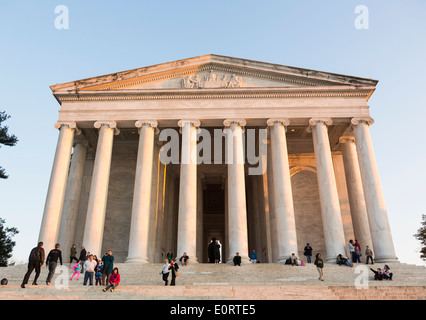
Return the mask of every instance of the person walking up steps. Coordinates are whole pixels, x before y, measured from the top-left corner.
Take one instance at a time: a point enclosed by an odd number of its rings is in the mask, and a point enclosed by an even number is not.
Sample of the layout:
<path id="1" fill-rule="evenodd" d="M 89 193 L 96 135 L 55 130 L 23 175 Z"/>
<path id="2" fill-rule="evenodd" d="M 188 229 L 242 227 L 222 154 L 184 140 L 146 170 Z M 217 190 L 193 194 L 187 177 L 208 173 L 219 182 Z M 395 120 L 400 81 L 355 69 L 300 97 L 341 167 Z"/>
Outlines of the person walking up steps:
<path id="1" fill-rule="evenodd" d="M 324 265 L 324 263 L 321 257 L 321 254 L 317 252 L 316 257 L 314 264 L 315 265 L 317 266 L 317 270 L 319 274 L 319 280 L 324 281 L 323 274 L 324 276 L 324 269 L 323 271 Z"/>
<path id="2" fill-rule="evenodd" d="M 62 252 L 59 250 L 60 246 L 58 242 L 55 246 L 55 249 L 51 250 L 48 255 L 46 261 L 46 267 L 48 267 L 49 272 L 47 277 L 46 280 L 46 284 L 49 285 L 51 284 L 51 281 L 55 272 L 58 260 L 58 258 L 62 267 Z"/>
<path id="3" fill-rule="evenodd" d="M 168 284 L 168 277 L 170 272 L 169 271 L 169 265 L 170 267 L 169 260 L 167 259 L 165 259 L 164 264 L 160 273 L 162 276 L 163 281 L 165 282 L 165 286 L 169 285 Z"/>
<path id="4" fill-rule="evenodd" d="M 34 278 L 33 285 L 37 285 L 37 280 L 40 274 L 40 270 L 44 263 L 45 255 L 43 247 L 43 242 L 39 242 L 37 247 L 33 248 L 31 252 L 30 253 L 28 265 L 28 270 L 24 277 L 23 281 L 21 285 L 21 288 L 25 288 L 25 286 L 28 282 L 30 275 L 34 269 L 36 273 Z"/>

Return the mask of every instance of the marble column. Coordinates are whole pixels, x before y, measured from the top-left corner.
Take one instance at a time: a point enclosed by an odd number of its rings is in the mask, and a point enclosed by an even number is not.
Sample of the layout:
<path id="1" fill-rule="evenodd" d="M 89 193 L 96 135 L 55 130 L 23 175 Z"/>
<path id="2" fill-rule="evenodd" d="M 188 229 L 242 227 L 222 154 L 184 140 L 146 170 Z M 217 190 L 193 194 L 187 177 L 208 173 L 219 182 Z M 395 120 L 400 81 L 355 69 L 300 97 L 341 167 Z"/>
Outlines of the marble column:
<path id="1" fill-rule="evenodd" d="M 116 136 L 120 132 L 115 121 L 98 121 L 93 124 L 95 128 L 99 129 L 99 133 L 94 164 L 87 210 L 85 226 L 83 238 L 83 246 L 90 252 L 98 256 L 102 256 L 102 244 L 105 218 L 110 172 L 114 133 Z"/>
<path id="2" fill-rule="evenodd" d="M 286 138 L 286 128 L 291 122 L 287 119 L 268 119 L 267 123 L 270 129 L 272 163 L 274 175 L 274 182 L 275 198 L 274 196 L 276 214 L 277 230 L 278 263 L 284 263 L 290 257 L 292 253 L 298 254 L 297 238 L 292 194 L 291 179 L 289 168 L 287 145 Z"/>
<path id="3" fill-rule="evenodd" d="M 246 198 L 244 159 L 243 128 L 246 124 L 245 119 L 226 119 L 224 122 L 227 132 L 226 138 L 227 144 L 227 170 L 228 192 L 228 233 L 229 249 L 227 262 L 232 263 L 233 258 L 238 251 L 243 264 L 249 262 L 248 234 L 247 225 Z"/>
<path id="4" fill-rule="evenodd" d="M 49 252 L 54 247 L 58 240 L 62 213 L 69 169 L 73 141 L 75 133 L 80 134 L 75 122 L 56 122 L 54 126 L 60 130 L 49 184 L 45 204 L 38 242 L 42 241 L 44 244 L 45 251 Z"/>
<path id="5" fill-rule="evenodd" d="M 134 189 L 131 222 L 130 231 L 128 256 L 126 260 L 127 263 L 148 263 L 149 226 L 150 218 L 150 209 L 153 165 L 154 139 L 154 131 L 158 124 L 156 120 L 139 120 L 135 124 L 139 131 L 139 140 Z"/>
<path id="6" fill-rule="evenodd" d="M 71 159 L 71 164 L 67 184 L 60 230 L 58 242 L 60 243 L 63 251 L 68 252 L 69 248 L 75 243 L 75 231 L 77 222 L 82 186 L 84 172 L 86 160 L 87 152 L 89 145 L 87 139 L 81 135 L 79 135 L 74 140 L 73 148 L 74 147 Z"/>
<path id="7" fill-rule="evenodd" d="M 374 250 L 374 259 L 378 262 L 399 262 L 396 256 L 386 208 L 372 142 L 369 129 L 369 126 L 374 123 L 373 118 L 353 118 L 351 121 L 354 129 L 354 133 L 364 193 L 367 210 L 370 229 Z"/>
<path id="8" fill-rule="evenodd" d="M 326 261 L 331 262 L 335 262 L 338 254 L 347 255 L 344 232 L 342 221 L 338 194 L 334 172 L 327 126 L 332 125 L 332 120 L 328 118 L 311 118 L 309 122 L 313 137 L 314 149 L 316 161 L 317 176 L 319 188 L 321 211 L 323 223 L 326 248 Z"/>
<path id="9" fill-rule="evenodd" d="M 365 201 L 359 165 L 354 138 L 351 136 L 344 136 L 339 139 L 342 149 L 343 158 L 345 173 L 347 187 L 352 221 L 355 237 L 361 245 L 363 251 L 366 245 L 373 249 L 367 211 Z"/>
<path id="10" fill-rule="evenodd" d="M 182 138 L 180 176 L 179 199 L 178 224 L 177 247 L 177 257 L 180 258 L 185 251 L 189 257 L 189 263 L 198 263 L 196 248 L 197 242 L 197 161 L 196 146 L 197 144 L 196 131 L 200 124 L 200 120 L 184 120 L 179 120 L 178 124 L 182 129 Z"/>

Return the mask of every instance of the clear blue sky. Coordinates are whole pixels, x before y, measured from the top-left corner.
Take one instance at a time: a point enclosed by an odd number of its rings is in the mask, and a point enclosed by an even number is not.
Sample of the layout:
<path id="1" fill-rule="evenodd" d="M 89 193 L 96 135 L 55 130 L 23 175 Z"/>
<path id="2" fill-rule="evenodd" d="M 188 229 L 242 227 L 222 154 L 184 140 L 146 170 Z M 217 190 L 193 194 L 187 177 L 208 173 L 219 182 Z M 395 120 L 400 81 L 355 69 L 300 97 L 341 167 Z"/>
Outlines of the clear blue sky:
<path id="1" fill-rule="evenodd" d="M 376 79 L 380 81 L 370 101 L 371 113 L 376 122 L 371 131 L 397 254 L 402 262 L 424 264 L 419 258 L 420 243 L 412 237 L 420 226 L 421 214 L 426 214 L 426 148 L 422 142 L 425 131 L 426 89 L 426 2 L 422 0 L 397 1 L 393 0 L 275 1 L 228 0 L 204 1 L 50 1 L 0 0 L 0 110 L 5 110 L 12 118 L 5 123 L 20 140 L 16 147 L 0 147 L 0 165 L 6 169 L 10 179 L 0 181 L 0 217 L 5 218 L 7 225 L 17 227 L 20 231 L 14 253 L 16 260 L 26 260 L 30 249 L 36 245 L 58 134 L 53 125 L 57 119 L 59 106 L 50 91 L 49 85 L 211 53 Z M 59 5 L 66 5 L 69 10 L 69 30 L 55 29 L 55 8 Z M 369 30 L 360 30 L 354 27 L 357 5 L 366 5 L 369 10 Z"/>

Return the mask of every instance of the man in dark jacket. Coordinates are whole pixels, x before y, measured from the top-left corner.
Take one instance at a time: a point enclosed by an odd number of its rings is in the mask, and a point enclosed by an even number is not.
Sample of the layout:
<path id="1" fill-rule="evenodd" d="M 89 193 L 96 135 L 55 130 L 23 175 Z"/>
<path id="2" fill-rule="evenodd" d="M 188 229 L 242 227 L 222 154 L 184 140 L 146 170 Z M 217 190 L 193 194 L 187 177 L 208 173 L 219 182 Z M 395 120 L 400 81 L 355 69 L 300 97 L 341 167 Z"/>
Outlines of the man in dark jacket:
<path id="1" fill-rule="evenodd" d="M 84 273 L 84 263 L 87 259 L 87 252 L 84 246 L 82 246 L 82 247 L 79 258 L 81 262 L 81 271 L 79 272 Z"/>
<path id="2" fill-rule="evenodd" d="M 46 279 L 46 285 L 50 285 L 52 279 L 56 269 L 58 258 L 60 261 L 61 266 L 62 264 L 62 254 L 59 248 L 60 246 L 58 242 L 55 246 L 55 249 L 51 250 L 48 255 L 46 261 L 46 265 L 49 269 L 49 271 L 48 275 Z"/>
<path id="3" fill-rule="evenodd" d="M 45 255 L 43 247 L 43 242 L 39 242 L 37 247 L 33 248 L 29 255 L 28 270 L 24 277 L 23 281 L 21 285 L 21 288 L 25 288 L 25 286 L 28 282 L 30 276 L 33 270 L 35 269 L 36 274 L 34 280 L 32 284 L 37 286 L 36 282 L 40 274 L 40 269 L 44 263 Z"/>

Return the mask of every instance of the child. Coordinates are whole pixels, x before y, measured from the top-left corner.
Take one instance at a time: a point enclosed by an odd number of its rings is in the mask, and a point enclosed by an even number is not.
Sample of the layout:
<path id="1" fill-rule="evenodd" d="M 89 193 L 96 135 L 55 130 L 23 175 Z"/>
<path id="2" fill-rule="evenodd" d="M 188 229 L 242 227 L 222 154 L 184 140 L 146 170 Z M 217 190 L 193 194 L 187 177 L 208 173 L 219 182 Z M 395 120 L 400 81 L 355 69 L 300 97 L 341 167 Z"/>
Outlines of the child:
<path id="1" fill-rule="evenodd" d="M 106 292 L 109 288 L 111 293 L 112 292 L 113 292 L 115 288 L 119 285 L 120 281 L 120 275 L 118 271 L 118 268 L 114 268 L 112 273 L 109 278 L 109 283 L 105 289 L 103 289 L 103 292 Z"/>
<path id="2" fill-rule="evenodd" d="M 79 278 L 81 267 L 81 260 L 78 260 L 76 264 L 74 265 L 72 269 L 74 270 L 74 272 L 70 279 L 71 281 L 76 274 L 77 274 L 77 280 L 79 280 Z"/>
<path id="3" fill-rule="evenodd" d="M 323 271 L 324 265 L 324 263 L 321 257 L 321 254 L 317 252 L 316 257 L 314 264 L 315 265 L 317 266 L 317 270 L 319 274 L 319 280 L 324 281 L 323 274 L 324 276 L 324 269 Z"/>
<path id="4" fill-rule="evenodd" d="M 370 269 L 374 274 L 374 280 L 383 280 L 383 274 L 380 268 L 377 268 L 377 271 L 373 270 L 375 269 L 370 268 Z"/>
<path id="5" fill-rule="evenodd" d="M 101 285 L 102 283 L 102 277 L 103 265 L 101 259 L 100 261 L 99 259 L 98 264 L 95 270 L 95 285 Z"/>

